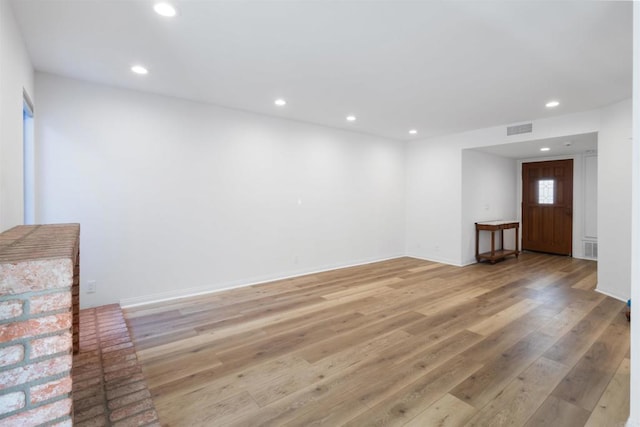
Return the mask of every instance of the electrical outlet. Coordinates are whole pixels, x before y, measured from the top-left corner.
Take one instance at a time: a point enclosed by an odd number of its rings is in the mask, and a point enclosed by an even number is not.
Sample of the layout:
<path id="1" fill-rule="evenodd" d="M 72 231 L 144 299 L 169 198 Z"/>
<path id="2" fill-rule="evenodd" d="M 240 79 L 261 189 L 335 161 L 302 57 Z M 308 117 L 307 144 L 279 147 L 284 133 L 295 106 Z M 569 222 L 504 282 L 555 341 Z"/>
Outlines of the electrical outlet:
<path id="1" fill-rule="evenodd" d="M 95 293 L 96 291 L 96 282 L 95 280 L 91 280 L 87 282 L 87 293 Z"/>

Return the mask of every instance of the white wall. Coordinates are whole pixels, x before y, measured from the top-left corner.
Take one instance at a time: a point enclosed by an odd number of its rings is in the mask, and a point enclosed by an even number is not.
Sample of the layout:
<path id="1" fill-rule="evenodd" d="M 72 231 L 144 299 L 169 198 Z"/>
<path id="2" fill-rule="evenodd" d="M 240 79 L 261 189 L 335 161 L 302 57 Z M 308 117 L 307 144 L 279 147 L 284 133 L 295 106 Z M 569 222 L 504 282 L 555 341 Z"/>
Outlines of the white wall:
<path id="1" fill-rule="evenodd" d="M 598 197 L 597 193 L 598 177 L 597 165 L 598 161 L 597 155 L 588 154 L 583 156 L 583 162 L 584 199 L 583 203 L 584 209 L 584 219 L 582 231 L 582 235 L 583 239 L 597 241 L 597 217 Z"/>
<path id="2" fill-rule="evenodd" d="M 445 262 L 456 265 L 463 265 L 467 260 L 462 245 L 463 239 L 460 225 L 462 221 L 462 150 L 472 148 L 587 133 L 597 132 L 600 125 L 600 110 L 595 110 L 582 113 L 533 121 L 533 132 L 525 135 L 506 136 L 506 125 L 429 139 L 409 142 L 407 146 L 406 177 L 407 175 L 406 200 L 406 253 L 411 256 Z"/>
<path id="3" fill-rule="evenodd" d="M 631 269 L 631 199 L 632 195 L 631 188 L 632 181 L 631 170 L 632 149 L 631 136 L 632 104 L 630 99 L 603 109 L 600 130 L 598 137 L 598 248 L 598 291 L 625 301 L 630 297 Z"/>
<path id="4" fill-rule="evenodd" d="M 0 0 L 0 156 L 0 232 L 4 230 L 23 223 L 23 88 L 33 98 L 33 69 L 16 22 L 9 1 Z"/>
<path id="5" fill-rule="evenodd" d="M 203 104 L 113 88 L 37 73 L 38 113 L 35 136 L 38 143 L 37 222 L 81 222 L 82 284 L 82 304 L 88 306 L 119 301 L 133 303 L 221 288 L 403 255 L 404 205 L 404 149 L 401 143 L 344 131 L 235 111 Z M 97 280 L 97 294 L 85 294 L 87 280 Z"/>
<path id="6" fill-rule="evenodd" d="M 516 160 L 471 150 L 462 150 L 462 220 L 461 224 L 462 232 L 462 263 L 467 264 L 475 263 L 475 222 L 493 220 L 505 220 L 516 219 L 516 187 L 517 179 Z M 490 248 L 490 233 L 482 232 L 480 236 L 480 252 L 487 252 Z M 506 230 L 505 235 L 505 247 L 514 248 L 514 230 Z"/>
<path id="7" fill-rule="evenodd" d="M 460 265 L 461 219 L 461 173 L 460 148 L 455 145 L 448 145 L 446 141 L 440 143 L 429 143 L 411 142 L 406 145 L 406 235 L 405 242 L 407 255 L 456 265 Z"/>

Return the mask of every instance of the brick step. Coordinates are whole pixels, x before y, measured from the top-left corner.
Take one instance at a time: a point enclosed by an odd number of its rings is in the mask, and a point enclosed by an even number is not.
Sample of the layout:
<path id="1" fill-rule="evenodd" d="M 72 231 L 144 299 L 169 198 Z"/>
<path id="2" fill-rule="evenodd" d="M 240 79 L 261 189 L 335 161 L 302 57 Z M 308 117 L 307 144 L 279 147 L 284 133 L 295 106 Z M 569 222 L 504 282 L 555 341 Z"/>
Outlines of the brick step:
<path id="1" fill-rule="evenodd" d="M 159 426 L 158 416 L 133 346 L 120 306 L 115 304 L 95 308 L 80 310 L 80 350 L 73 360 L 73 382 L 74 426 L 78 427 L 99 426 Z"/>

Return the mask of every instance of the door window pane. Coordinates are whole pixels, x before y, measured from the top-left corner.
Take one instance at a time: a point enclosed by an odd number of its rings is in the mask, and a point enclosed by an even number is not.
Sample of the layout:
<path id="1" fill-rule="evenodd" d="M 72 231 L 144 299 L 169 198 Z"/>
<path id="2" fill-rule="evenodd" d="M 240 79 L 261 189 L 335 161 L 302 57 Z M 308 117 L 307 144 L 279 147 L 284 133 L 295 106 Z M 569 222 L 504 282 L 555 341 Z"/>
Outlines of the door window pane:
<path id="1" fill-rule="evenodd" d="M 554 204 L 554 180 L 538 180 L 538 204 Z"/>

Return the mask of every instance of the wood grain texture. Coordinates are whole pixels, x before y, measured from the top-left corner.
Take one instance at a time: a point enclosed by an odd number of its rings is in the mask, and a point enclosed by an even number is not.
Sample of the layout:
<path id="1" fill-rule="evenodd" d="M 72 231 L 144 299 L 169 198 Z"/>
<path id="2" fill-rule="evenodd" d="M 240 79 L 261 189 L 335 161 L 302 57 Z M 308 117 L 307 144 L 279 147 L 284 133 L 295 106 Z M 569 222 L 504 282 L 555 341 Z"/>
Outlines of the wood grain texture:
<path id="1" fill-rule="evenodd" d="M 422 427 L 429 426 L 448 427 L 461 426 L 476 413 L 476 409 L 451 395 L 446 393 L 444 396 L 419 414 L 404 426 L 408 427 Z"/>
<path id="2" fill-rule="evenodd" d="M 602 425 L 603 420 L 625 420 L 628 414 L 628 387 L 629 325 L 624 318 L 624 303 L 595 292 L 596 262 L 542 254 L 524 253 L 517 259 L 509 259 L 494 265 L 476 264 L 461 268 L 410 258 L 403 258 L 332 271 L 191 298 L 126 309 L 125 314 L 162 425 L 181 426 L 363 426 L 386 425 L 428 426 L 499 425 Z"/>
<path id="3" fill-rule="evenodd" d="M 590 427 L 609 426 L 616 427 L 625 425 L 628 418 L 630 406 L 630 399 L 629 392 L 630 384 L 629 380 L 630 372 L 630 358 L 625 358 L 620 365 L 614 376 L 592 413 L 585 426 Z"/>
<path id="4" fill-rule="evenodd" d="M 617 369 L 629 348 L 628 345 L 621 344 L 621 337 L 627 337 L 629 328 L 627 321 L 621 316 L 617 316 L 598 338 L 584 355 L 576 364 L 554 391 L 553 395 L 592 411 Z"/>
<path id="5" fill-rule="evenodd" d="M 536 412 L 540 405 L 566 373 L 569 369 L 562 364 L 541 357 L 532 364 L 515 379 L 507 385 L 503 391 L 483 408 L 469 422 L 469 426 L 502 426 L 523 425 Z"/>
<path id="6" fill-rule="evenodd" d="M 557 398 L 554 396 L 549 396 L 527 423 L 525 427 L 546 427 L 556 425 L 566 427 L 580 427 L 584 426 L 589 417 L 589 412 L 564 400 Z"/>

